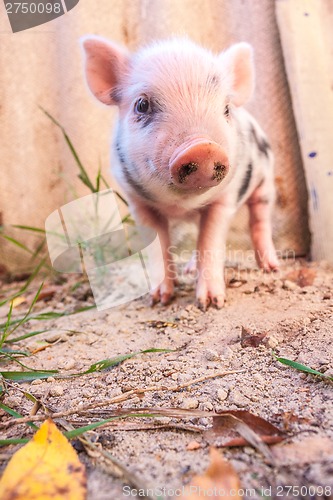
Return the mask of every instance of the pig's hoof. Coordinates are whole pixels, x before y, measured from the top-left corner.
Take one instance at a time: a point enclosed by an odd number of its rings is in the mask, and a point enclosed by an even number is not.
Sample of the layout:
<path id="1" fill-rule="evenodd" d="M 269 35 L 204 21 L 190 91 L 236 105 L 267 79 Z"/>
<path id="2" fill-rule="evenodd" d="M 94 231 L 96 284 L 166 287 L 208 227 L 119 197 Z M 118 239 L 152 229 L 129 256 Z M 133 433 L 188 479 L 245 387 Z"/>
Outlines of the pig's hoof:
<path id="1" fill-rule="evenodd" d="M 214 296 L 211 301 L 212 306 L 217 309 L 220 309 L 224 307 L 225 300 L 225 296 L 224 295 L 220 295 L 218 296 Z"/>
<path id="2" fill-rule="evenodd" d="M 265 272 L 277 272 L 279 269 L 279 262 L 277 257 L 275 256 L 277 255 L 273 255 L 272 257 L 267 259 L 260 262 L 260 268 Z"/>
<path id="3" fill-rule="evenodd" d="M 264 249 L 257 247 L 256 250 L 256 259 L 259 266 L 264 272 L 273 272 L 279 270 L 279 262 L 273 243 L 264 247 Z"/>
<path id="4" fill-rule="evenodd" d="M 152 307 L 158 303 L 161 303 L 162 305 L 166 305 L 170 304 L 174 297 L 174 291 L 172 286 L 172 288 L 168 287 L 168 289 L 164 289 L 163 285 L 162 285 L 152 293 L 150 299 L 150 303 L 151 307 Z"/>
<path id="5" fill-rule="evenodd" d="M 204 300 L 199 298 L 197 300 L 197 306 L 200 310 L 204 312 L 206 311 L 208 306 L 209 306 L 210 301 L 209 299 Z"/>
<path id="6" fill-rule="evenodd" d="M 197 306 L 201 311 L 205 312 L 209 306 L 211 306 L 217 309 L 219 309 L 223 308 L 225 300 L 225 296 L 223 295 L 215 295 L 217 296 L 203 298 L 201 297 L 197 298 Z"/>

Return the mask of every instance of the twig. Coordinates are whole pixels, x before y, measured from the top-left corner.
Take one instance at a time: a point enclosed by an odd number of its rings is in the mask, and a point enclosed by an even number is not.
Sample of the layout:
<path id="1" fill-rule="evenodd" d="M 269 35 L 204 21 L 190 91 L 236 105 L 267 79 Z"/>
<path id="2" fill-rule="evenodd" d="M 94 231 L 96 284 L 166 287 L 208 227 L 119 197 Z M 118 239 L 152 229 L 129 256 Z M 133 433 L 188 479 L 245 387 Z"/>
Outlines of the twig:
<path id="1" fill-rule="evenodd" d="M 53 413 L 49 413 L 47 416 L 53 419 L 61 418 L 76 414 L 79 414 L 85 411 L 126 401 L 137 395 L 155 391 L 168 392 L 178 392 L 188 387 L 207 380 L 232 374 L 242 373 L 247 370 L 243 369 L 241 370 L 235 370 L 219 372 L 194 379 L 190 381 L 175 387 L 167 387 L 163 385 L 156 385 L 145 388 L 138 388 L 130 390 L 125 393 L 106 400 L 82 405 L 78 408 L 71 409 Z M 19 419 L 14 418 L 0 424 L 0 429 L 5 429 L 13 425 L 45 420 L 46 415 L 38 415 L 34 416 L 24 417 Z"/>

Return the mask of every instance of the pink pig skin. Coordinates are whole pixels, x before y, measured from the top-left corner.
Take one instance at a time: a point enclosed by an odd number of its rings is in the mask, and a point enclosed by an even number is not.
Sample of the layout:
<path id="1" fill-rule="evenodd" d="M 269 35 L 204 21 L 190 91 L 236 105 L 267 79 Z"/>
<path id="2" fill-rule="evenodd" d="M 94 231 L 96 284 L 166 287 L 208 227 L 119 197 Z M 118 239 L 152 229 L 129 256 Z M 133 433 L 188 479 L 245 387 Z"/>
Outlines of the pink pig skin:
<path id="1" fill-rule="evenodd" d="M 278 268 L 278 261 L 272 240 L 271 211 L 274 201 L 273 156 L 265 135 L 253 117 L 242 107 L 252 95 L 254 84 L 254 74 L 252 50 L 248 44 L 239 42 L 217 56 L 187 39 L 173 39 L 156 43 L 133 54 L 122 47 L 98 37 L 89 36 L 82 39 L 85 56 L 85 71 L 88 85 L 93 94 L 104 104 L 119 106 L 119 117 L 113 143 L 113 169 L 115 176 L 127 195 L 131 210 L 138 222 L 149 225 L 157 230 L 162 246 L 166 276 L 161 286 L 152 292 L 152 303 L 168 304 L 174 294 L 174 269 L 170 247 L 169 224 L 171 219 L 200 218 L 197 250 L 198 277 L 196 294 L 199 307 L 204 310 L 210 304 L 217 308 L 222 308 L 225 298 L 224 266 L 226 239 L 231 218 L 241 204 L 247 203 L 250 211 L 250 229 L 258 265 L 268 271 Z"/>

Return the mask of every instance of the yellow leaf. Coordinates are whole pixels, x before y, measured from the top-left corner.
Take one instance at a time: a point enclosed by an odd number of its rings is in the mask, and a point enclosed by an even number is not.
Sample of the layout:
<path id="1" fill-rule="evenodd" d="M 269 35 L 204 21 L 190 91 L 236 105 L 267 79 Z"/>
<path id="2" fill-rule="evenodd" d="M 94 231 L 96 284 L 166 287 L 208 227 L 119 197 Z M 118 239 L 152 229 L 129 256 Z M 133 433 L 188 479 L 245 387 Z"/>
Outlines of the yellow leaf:
<path id="1" fill-rule="evenodd" d="M 200 500 L 209 494 L 215 498 L 220 498 L 226 500 L 240 500 L 242 492 L 240 485 L 239 479 L 231 464 L 221 456 L 221 454 L 213 447 L 210 452 L 211 463 L 203 476 L 195 476 L 192 480 L 190 484 L 185 490 L 184 499 L 191 500 Z M 214 491 L 215 495 L 212 494 Z"/>
<path id="2" fill-rule="evenodd" d="M 17 297 L 16 297 L 11 301 L 13 309 L 14 308 L 15 308 L 22 304 L 23 303 L 27 302 L 27 299 L 23 296 L 19 296 Z"/>
<path id="3" fill-rule="evenodd" d="M 75 451 L 67 439 L 57 428 L 54 422 L 50 419 L 43 423 L 30 442 L 16 452 L 11 459 L 6 468 L 0 481 L 0 500 L 84 500 L 86 496 L 86 479 L 84 466 L 79 460 Z"/>

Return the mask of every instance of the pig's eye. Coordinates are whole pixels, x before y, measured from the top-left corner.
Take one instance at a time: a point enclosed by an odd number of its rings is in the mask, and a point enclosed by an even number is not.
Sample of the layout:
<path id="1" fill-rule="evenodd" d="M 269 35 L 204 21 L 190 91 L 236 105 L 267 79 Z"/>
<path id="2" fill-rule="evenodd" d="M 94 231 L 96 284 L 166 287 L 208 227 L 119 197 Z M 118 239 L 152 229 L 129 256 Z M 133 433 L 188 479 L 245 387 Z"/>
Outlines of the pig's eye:
<path id="1" fill-rule="evenodd" d="M 224 111 L 224 116 L 227 118 L 229 118 L 230 114 L 230 109 L 229 105 L 226 105 Z"/>
<path id="2" fill-rule="evenodd" d="M 148 99 L 143 97 L 142 97 L 136 102 L 135 107 L 135 112 L 139 114 L 145 114 L 149 112 L 150 110 L 150 104 Z"/>

